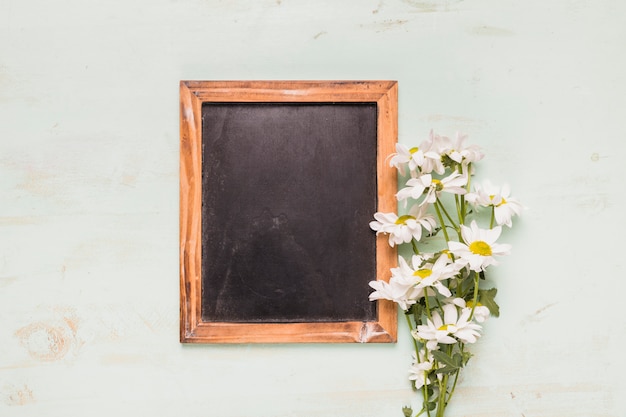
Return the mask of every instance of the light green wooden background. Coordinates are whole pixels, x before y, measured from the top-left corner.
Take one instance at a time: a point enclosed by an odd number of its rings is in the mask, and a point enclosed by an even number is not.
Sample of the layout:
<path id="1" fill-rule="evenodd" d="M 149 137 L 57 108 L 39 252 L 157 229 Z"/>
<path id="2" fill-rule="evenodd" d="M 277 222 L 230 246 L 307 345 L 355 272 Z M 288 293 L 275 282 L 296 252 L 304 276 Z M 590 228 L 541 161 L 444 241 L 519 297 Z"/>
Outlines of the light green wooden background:
<path id="1" fill-rule="evenodd" d="M 298 345 L 180 346 L 178 339 L 178 83 L 182 79 L 388 79 L 399 80 L 399 141 L 415 146 L 433 128 L 442 135 L 464 130 L 487 154 L 478 174 L 497 183 L 508 182 L 529 210 L 502 239 L 513 244 L 513 254 L 491 273 L 500 290 L 501 318 L 490 321 L 459 386 L 449 417 L 625 417 L 623 344 L 626 327 L 624 308 L 624 183 L 620 174 L 626 147 L 626 23 L 626 4 L 616 0 L 352 0 L 334 1 L 276 0 L 240 1 L 192 0 L 0 0 L 0 416 L 374 417 L 401 416 L 400 407 L 414 397 L 405 378 L 410 359 L 410 343 L 403 332 L 397 345 Z"/>

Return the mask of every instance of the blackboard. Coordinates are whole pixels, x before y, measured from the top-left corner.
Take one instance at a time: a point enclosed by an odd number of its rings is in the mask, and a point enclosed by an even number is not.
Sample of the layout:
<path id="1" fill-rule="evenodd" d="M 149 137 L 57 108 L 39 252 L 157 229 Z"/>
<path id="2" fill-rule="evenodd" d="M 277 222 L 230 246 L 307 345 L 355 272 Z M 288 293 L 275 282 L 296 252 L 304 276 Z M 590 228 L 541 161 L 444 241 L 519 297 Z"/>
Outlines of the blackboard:
<path id="1" fill-rule="evenodd" d="M 396 135 L 396 82 L 181 82 L 181 341 L 198 343 L 395 341 L 395 316 L 389 319 L 389 307 L 380 302 L 369 302 L 369 283 L 381 273 L 380 264 L 390 265 L 395 257 L 391 249 L 382 245 L 368 226 L 374 212 L 392 200 L 394 179 L 381 174 L 381 151 L 388 150 Z"/>

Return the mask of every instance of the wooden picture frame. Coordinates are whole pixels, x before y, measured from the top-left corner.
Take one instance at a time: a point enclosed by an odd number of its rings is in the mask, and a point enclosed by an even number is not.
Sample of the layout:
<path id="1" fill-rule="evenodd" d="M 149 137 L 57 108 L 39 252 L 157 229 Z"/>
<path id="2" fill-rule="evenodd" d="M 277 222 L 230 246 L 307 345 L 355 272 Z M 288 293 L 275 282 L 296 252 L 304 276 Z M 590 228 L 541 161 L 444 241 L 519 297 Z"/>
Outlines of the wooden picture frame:
<path id="1" fill-rule="evenodd" d="M 388 245 L 386 236 L 377 236 L 367 227 L 375 211 L 396 212 L 397 177 L 385 160 L 395 149 L 397 138 L 397 81 L 180 81 L 180 342 L 185 343 L 277 343 L 396 342 L 397 332 L 397 308 L 393 302 L 385 300 L 368 301 L 368 281 L 388 278 L 397 261 L 396 251 Z M 355 278 L 348 275 L 338 261 L 331 259 L 343 259 L 353 263 L 350 269 L 367 263 L 369 270 Z M 334 229 L 350 221 L 354 215 L 359 221 L 333 234 L 325 229 L 327 222 Z M 349 218 L 332 223 L 345 207 Z M 259 211 L 251 221 L 248 207 L 257 205 Z M 329 298 L 320 287 L 346 285 L 331 290 Z M 280 201 L 280 207 L 263 208 L 270 201 Z M 313 252 L 307 266 L 298 265 Z M 330 279 L 324 276 L 329 271 L 339 274 Z M 243 281 L 247 292 L 236 292 Z M 350 177 L 353 169 L 364 174 Z M 290 278 L 280 277 L 282 271 L 286 271 Z M 353 293 L 359 297 L 348 301 Z"/>

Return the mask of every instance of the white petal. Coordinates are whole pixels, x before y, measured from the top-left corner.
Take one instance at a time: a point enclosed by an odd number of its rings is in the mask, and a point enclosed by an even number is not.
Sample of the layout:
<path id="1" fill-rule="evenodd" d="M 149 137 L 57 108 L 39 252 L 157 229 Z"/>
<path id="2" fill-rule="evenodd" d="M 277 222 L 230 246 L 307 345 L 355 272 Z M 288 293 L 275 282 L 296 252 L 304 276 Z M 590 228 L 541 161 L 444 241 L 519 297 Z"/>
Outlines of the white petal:
<path id="1" fill-rule="evenodd" d="M 452 304 L 447 304 L 443 306 L 444 314 L 444 323 L 447 324 L 456 324 L 458 316 L 458 314 L 456 306 Z"/>

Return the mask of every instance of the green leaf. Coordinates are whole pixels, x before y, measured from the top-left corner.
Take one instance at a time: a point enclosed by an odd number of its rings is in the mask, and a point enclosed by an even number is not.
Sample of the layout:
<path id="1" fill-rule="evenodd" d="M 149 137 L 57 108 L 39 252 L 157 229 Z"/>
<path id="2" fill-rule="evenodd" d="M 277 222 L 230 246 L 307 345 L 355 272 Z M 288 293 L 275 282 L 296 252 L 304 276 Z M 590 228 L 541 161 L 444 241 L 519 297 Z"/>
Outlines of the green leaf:
<path id="1" fill-rule="evenodd" d="M 451 357 L 445 353 L 444 352 L 436 350 L 431 352 L 434 358 L 440 363 L 455 369 L 460 368 L 459 364 Z"/>
<path id="2" fill-rule="evenodd" d="M 424 308 L 421 304 L 417 303 L 419 304 L 415 304 L 412 306 L 413 310 L 413 315 L 415 323 L 417 324 L 422 322 L 422 317 Z"/>
<path id="3" fill-rule="evenodd" d="M 435 409 L 437 405 L 436 402 L 426 402 L 424 407 L 430 411 L 431 411 Z"/>
<path id="4" fill-rule="evenodd" d="M 499 317 L 500 312 L 498 304 L 494 301 L 497 293 L 497 288 L 486 289 L 479 290 L 479 302 L 488 308 L 492 316 Z"/>
<path id="5" fill-rule="evenodd" d="M 465 366 L 473 355 L 473 354 L 467 351 L 464 351 L 462 355 L 463 365 L 464 366 Z"/>
<path id="6" fill-rule="evenodd" d="M 434 371 L 435 374 L 454 374 L 454 373 L 459 371 L 460 368 L 458 367 L 454 367 L 446 365 L 447 366 L 445 366 Z"/>
<path id="7" fill-rule="evenodd" d="M 407 308 L 409 309 L 404 310 L 404 314 L 406 315 L 410 315 L 413 314 L 413 305 L 412 305 Z"/>
<path id="8" fill-rule="evenodd" d="M 455 353 L 452 358 L 455 363 L 458 367 L 463 367 L 464 363 L 463 362 L 463 358 L 461 354 L 459 353 Z"/>

